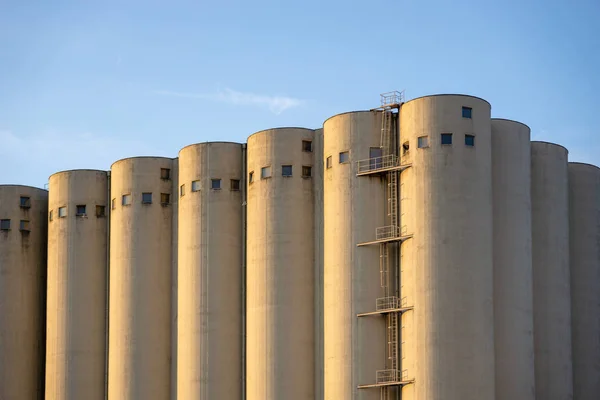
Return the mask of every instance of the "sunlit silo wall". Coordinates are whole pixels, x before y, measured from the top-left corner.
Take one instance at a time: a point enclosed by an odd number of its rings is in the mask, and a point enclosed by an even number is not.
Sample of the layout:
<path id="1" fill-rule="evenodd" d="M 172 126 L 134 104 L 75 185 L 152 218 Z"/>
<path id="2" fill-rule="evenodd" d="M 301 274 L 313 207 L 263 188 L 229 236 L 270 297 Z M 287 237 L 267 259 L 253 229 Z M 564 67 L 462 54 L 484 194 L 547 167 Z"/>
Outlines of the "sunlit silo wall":
<path id="1" fill-rule="evenodd" d="M 467 400 L 494 399 L 494 374 L 492 216 L 492 165 L 490 104 L 479 98 L 461 95 L 438 95 L 418 98 L 405 103 L 400 110 L 400 141 L 403 153 L 403 163 L 411 163 L 412 167 L 402 172 L 400 208 L 406 231 L 414 237 L 403 242 L 401 248 L 401 274 L 402 294 L 415 309 L 402 315 L 402 367 L 415 383 L 403 386 L 402 400 Z"/>
<path id="2" fill-rule="evenodd" d="M 178 309 L 178 364 L 177 391 L 179 399 L 204 399 L 240 400 L 241 396 L 242 380 L 242 260 L 243 221 L 242 216 L 244 181 L 242 166 L 242 145 L 238 143 L 215 142 L 190 145 L 182 149 L 179 154 L 179 216 Z"/>
<path id="3" fill-rule="evenodd" d="M 315 257 L 314 266 L 315 270 L 314 285 L 314 312 L 315 320 L 314 324 L 315 332 L 315 399 L 319 400 L 323 399 L 323 329 L 324 322 L 323 317 L 323 224 L 323 172 L 324 168 L 323 157 L 323 128 L 314 130 L 313 150 L 314 154 L 313 171 L 314 217 L 314 253 Z"/>
<path id="4" fill-rule="evenodd" d="M 381 142 L 381 113 L 364 111 L 336 115 L 325 121 L 323 128 L 323 210 L 324 220 L 323 231 L 324 245 L 323 284 L 324 396 L 326 400 L 349 399 L 380 399 L 379 389 L 357 389 L 358 385 L 375 383 L 377 370 L 384 369 L 386 361 L 385 326 L 383 317 L 357 318 L 357 314 L 374 311 L 377 298 L 383 297 L 379 271 L 380 254 L 377 246 L 357 247 L 357 244 L 374 240 L 377 227 L 385 225 L 385 210 L 386 200 L 383 180 L 378 176 L 357 176 L 356 161 L 369 158 L 371 149 L 379 149 Z"/>
<path id="5" fill-rule="evenodd" d="M 579 163 L 568 163 L 569 176 L 570 242 L 570 268 L 571 290 L 573 376 L 573 398 L 577 400 L 595 400 L 600 398 L 600 237 L 600 167 Z"/>
<path id="6" fill-rule="evenodd" d="M 48 196 L 47 191 L 33 187 L 14 185 L 0 185 L 0 399 L 22 400 L 43 399 L 43 373 L 45 334 L 46 244 L 47 240 Z"/>
<path id="7" fill-rule="evenodd" d="M 173 213 L 177 212 L 174 199 L 177 193 L 177 183 L 173 170 L 176 166 L 173 159 L 157 157 L 137 157 L 119 160 L 111 166 L 110 268 L 109 293 L 109 343 L 108 400 L 133 399 L 164 400 L 169 399 L 171 391 L 171 332 L 172 328 L 171 309 L 172 297 L 173 239 L 172 235 Z"/>
<path id="8" fill-rule="evenodd" d="M 49 207 L 48 252 L 47 315 L 46 372 L 46 398 L 56 400 L 105 399 L 106 325 L 108 250 L 108 175 L 106 171 L 86 170 L 73 170 L 56 173 L 49 178 Z"/>
<path id="9" fill-rule="evenodd" d="M 247 201 L 247 235 L 246 386 L 246 396 L 247 400 L 314 399 L 314 204 L 312 175 L 314 159 L 313 142 L 315 133 L 310 129 L 292 128 L 281 128 L 258 132 L 248 138 L 247 153 L 248 186 Z"/>
<path id="10" fill-rule="evenodd" d="M 531 142 L 531 149 L 532 248 L 533 274 L 534 346 L 535 376 L 536 399 L 553 400 L 571 399 L 573 391 L 572 382 L 571 331 L 570 281 L 569 264 L 569 224 L 567 150 L 563 147 L 555 144 L 542 142 Z"/>
<path id="11" fill-rule="evenodd" d="M 510 399 L 535 400 L 535 393 L 533 330 L 531 207 L 531 152 L 529 127 L 519 122 L 501 119 L 492 119 L 492 155 L 494 267 L 494 320 L 496 391 L 496 399 Z"/>

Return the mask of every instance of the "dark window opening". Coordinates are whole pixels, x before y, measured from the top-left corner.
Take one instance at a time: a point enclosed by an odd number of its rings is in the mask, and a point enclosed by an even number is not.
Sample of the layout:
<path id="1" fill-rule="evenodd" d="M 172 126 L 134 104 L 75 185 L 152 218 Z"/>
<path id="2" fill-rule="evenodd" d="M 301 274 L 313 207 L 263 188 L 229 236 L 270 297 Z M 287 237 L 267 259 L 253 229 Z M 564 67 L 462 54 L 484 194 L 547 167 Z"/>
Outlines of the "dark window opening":
<path id="1" fill-rule="evenodd" d="M 328 169 L 332 168 L 332 156 L 328 156 L 326 160 L 326 168 Z"/>
<path id="2" fill-rule="evenodd" d="M 472 108 L 468 107 L 462 107 L 462 117 L 465 118 L 471 119 L 472 117 Z"/>
<path id="3" fill-rule="evenodd" d="M 20 231 L 29 232 L 30 230 L 30 221 L 26 220 L 20 220 L 20 225 L 19 229 Z"/>
<path id="4" fill-rule="evenodd" d="M 96 208 L 96 217 L 99 218 L 106 217 L 106 207 L 103 205 L 97 205 Z"/>
<path id="5" fill-rule="evenodd" d="M 165 168 L 161 168 L 161 179 L 168 180 L 170 180 L 171 177 L 170 172 L 172 170 Z"/>
<path id="6" fill-rule="evenodd" d="M 383 149 L 380 147 L 370 147 L 369 150 L 369 169 L 378 169 L 383 167 Z"/>
<path id="7" fill-rule="evenodd" d="M 312 175 L 312 167 L 310 166 L 303 166 L 302 169 L 302 177 L 305 178 L 310 178 Z"/>
<path id="8" fill-rule="evenodd" d="M 221 179 L 211 179 L 211 189 L 214 190 L 220 190 L 221 188 Z"/>
<path id="9" fill-rule="evenodd" d="M 112 210 L 115 210 L 116 208 L 116 198 L 113 198 L 111 202 L 111 206 Z"/>
<path id="10" fill-rule="evenodd" d="M 249 174 L 249 184 L 253 183 L 254 179 L 254 173 L 252 170 Z"/>
<path id="11" fill-rule="evenodd" d="M 166 193 L 161 193 L 161 205 L 165 206 L 170 204 L 170 194 Z"/>
<path id="12" fill-rule="evenodd" d="M 441 144 L 444 145 L 451 145 L 452 143 L 452 133 L 442 133 L 441 136 Z"/>
<path id="13" fill-rule="evenodd" d="M 292 175 L 292 166 L 290 165 L 283 165 L 282 168 L 282 176 L 287 177 L 291 177 Z"/>
<path id="14" fill-rule="evenodd" d="M 49 221 L 53 221 L 53 210 L 50 210 L 49 213 Z"/>
<path id="15" fill-rule="evenodd" d="M 302 143 L 302 147 L 304 152 L 311 152 L 313 151 L 312 146 L 312 141 L 303 140 Z"/>
<path id="16" fill-rule="evenodd" d="M 147 193 L 142 193 L 142 204 L 152 204 L 152 193 L 146 192 Z"/>
<path id="17" fill-rule="evenodd" d="M 409 145 L 410 147 L 408 140 L 406 143 L 405 141 L 402 145 L 403 154 L 404 154 L 408 153 L 409 149 Z"/>
<path id="18" fill-rule="evenodd" d="M 5 231 L 10 230 L 10 225 L 11 220 L 9 219 L 1 219 L 0 222 L 0 230 L 4 230 Z"/>
<path id="19" fill-rule="evenodd" d="M 240 189 L 240 180 L 238 179 L 231 179 L 230 182 L 230 190 L 233 191 L 239 191 Z"/>
<path id="20" fill-rule="evenodd" d="M 349 152 L 347 151 L 343 152 L 340 152 L 339 155 L 339 163 L 341 164 L 348 163 L 349 161 Z"/>
<path id="21" fill-rule="evenodd" d="M 30 208 L 31 206 L 31 204 L 30 197 L 26 196 L 21 196 L 20 199 L 20 207 L 23 208 Z"/>
<path id="22" fill-rule="evenodd" d="M 183 197 L 185 194 L 185 184 L 182 184 L 180 187 L 180 197 Z"/>
<path id="23" fill-rule="evenodd" d="M 475 139 L 475 135 L 465 134 L 465 145 L 468 146 L 473 147 L 474 145 Z"/>
<path id="24" fill-rule="evenodd" d="M 86 216 L 86 205 L 77 205 L 76 208 L 76 216 Z"/>

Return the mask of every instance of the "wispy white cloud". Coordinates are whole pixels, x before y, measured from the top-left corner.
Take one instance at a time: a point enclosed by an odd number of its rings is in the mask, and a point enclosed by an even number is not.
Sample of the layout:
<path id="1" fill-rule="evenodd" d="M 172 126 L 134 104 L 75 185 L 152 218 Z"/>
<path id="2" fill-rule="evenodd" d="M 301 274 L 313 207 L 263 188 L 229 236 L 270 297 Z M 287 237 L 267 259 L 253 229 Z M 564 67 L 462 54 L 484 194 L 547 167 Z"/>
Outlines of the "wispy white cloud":
<path id="1" fill-rule="evenodd" d="M 268 109 L 275 114 L 280 114 L 285 111 L 302 105 L 305 101 L 301 99 L 285 96 L 279 96 L 263 95 L 247 92 L 240 92 L 229 88 L 225 88 L 214 93 L 197 93 L 179 92 L 163 90 L 156 91 L 153 93 L 160 95 L 194 99 L 198 99 L 222 102 L 234 105 L 254 106 Z"/>

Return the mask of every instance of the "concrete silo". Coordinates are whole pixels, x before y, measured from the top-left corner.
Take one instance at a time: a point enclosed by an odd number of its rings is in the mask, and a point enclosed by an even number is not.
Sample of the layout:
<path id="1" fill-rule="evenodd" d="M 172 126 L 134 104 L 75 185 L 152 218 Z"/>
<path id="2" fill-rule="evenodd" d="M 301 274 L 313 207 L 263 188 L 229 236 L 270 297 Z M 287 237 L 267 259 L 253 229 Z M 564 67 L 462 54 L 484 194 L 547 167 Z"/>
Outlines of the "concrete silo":
<path id="1" fill-rule="evenodd" d="M 413 165 L 402 173 L 400 209 L 406 232 L 413 235 L 411 239 L 404 241 L 401 247 L 401 295 L 414 310 L 402 314 L 402 367 L 415 382 L 402 388 L 402 400 L 458 400 L 493 399 L 495 394 L 493 311 L 492 188 L 491 105 L 483 99 L 464 95 L 436 95 L 418 98 L 405 103 L 400 109 L 400 140 L 403 163 Z"/>
<path id="2" fill-rule="evenodd" d="M 563 147 L 555 144 L 542 142 L 532 142 L 531 149 L 532 248 L 533 274 L 534 346 L 535 376 L 536 399 L 553 400 L 571 399 L 573 394 L 572 381 L 570 280 L 569 265 L 569 223 L 567 150 Z"/>
<path id="3" fill-rule="evenodd" d="M 494 264 L 494 323 L 496 391 L 496 399 L 508 399 L 535 400 L 535 393 L 533 330 L 531 200 L 531 151 L 529 127 L 519 122 L 501 119 L 492 119 L 492 160 Z"/>
<path id="4" fill-rule="evenodd" d="M 45 336 L 45 294 L 48 200 L 48 191 L 32 187 L 15 185 L 0 185 L 0 399 L 43 399 L 43 368 Z"/>
<path id="5" fill-rule="evenodd" d="M 258 132 L 249 137 L 247 148 L 247 248 L 246 353 L 246 396 L 247 400 L 314 399 L 314 252 L 314 203 L 312 171 L 315 163 L 313 147 L 314 134 L 313 130 L 299 128 L 281 128 Z"/>
<path id="6" fill-rule="evenodd" d="M 107 171 L 74 170 L 55 173 L 49 179 L 49 208 L 50 216 L 48 234 L 47 333 L 46 358 L 46 398 L 55 400 L 96 399 L 105 400 L 105 375 L 107 344 L 106 326 L 108 251 L 108 227 L 109 185 Z"/>
<path id="7" fill-rule="evenodd" d="M 571 294 L 573 375 L 573 397 L 578 400 L 594 400 L 600 398 L 600 307 L 600 168 L 594 165 L 578 163 L 568 163 L 569 179 L 570 239 L 570 272 Z"/>
<path id="8" fill-rule="evenodd" d="M 179 399 L 205 399 L 239 400 L 242 396 L 242 283 L 243 261 L 243 221 L 242 217 L 244 185 L 242 144 L 237 143 L 216 142 L 190 145 L 182 149 L 179 154 L 179 216 L 178 305 L 178 357 L 177 394 Z"/>
<path id="9" fill-rule="evenodd" d="M 376 382 L 379 370 L 386 370 L 386 317 L 376 316 L 358 319 L 357 314 L 372 312 L 378 308 L 377 299 L 385 297 L 380 274 L 380 250 L 377 245 L 357 247 L 357 244 L 375 240 L 377 228 L 386 225 L 386 198 L 385 181 L 379 174 L 357 176 L 357 161 L 381 156 L 382 112 L 359 111 L 335 115 L 323 123 L 323 203 L 323 233 L 324 243 L 323 284 L 324 398 L 328 400 L 347 399 L 379 399 L 381 389 L 358 389 L 358 385 L 368 385 Z M 381 158 L 368 166 L 378 167 L 383 165 Z"/>
<path id="10" fill-rule="evenodd" d="M 323 158 L 323 128 L 314 130 L 314 139 L 312 145 L 314 155 L 314 159 L 312 173 L 314 201 L 314 253 L 315 257 L 314 266 L 315 270 L 314 285 L 314 312 L 315 320 L 314 324 L 315 334 L 315 400 L 322 400 L 324 395 L 323 390 L 323 328 L 324 324 L 323 313 L 323 244 L 324 239 L 323 234 L 323 171 L 324 167 Z"/>
<path id="11" fill-rule="evenodd" d="M 172 272 L 174 260 L 173 253 L 173 213 L 177 212 L 174 200 L 177 193 L 177 181 L 174 172 L 177 166 L 173 159 L 158 157 L 136 157 L 117 161 L 111 168 L 110 266 L 109 289 L 109 335 L 108 400 L 132 399 L 167 400 L 171 393 L 171 334 Z"/>

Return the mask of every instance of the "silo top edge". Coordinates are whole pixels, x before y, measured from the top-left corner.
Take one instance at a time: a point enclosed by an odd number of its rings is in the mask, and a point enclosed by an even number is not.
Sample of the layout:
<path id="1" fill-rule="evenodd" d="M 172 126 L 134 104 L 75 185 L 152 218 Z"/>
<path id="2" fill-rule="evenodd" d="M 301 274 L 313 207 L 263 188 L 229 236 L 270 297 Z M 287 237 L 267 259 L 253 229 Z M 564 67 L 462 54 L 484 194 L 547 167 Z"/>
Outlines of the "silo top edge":
<path id="1" fill-rule="evenodd" d="M 276 127 L 278 128 L 273 128 L 265 129 L 255 132 L 252 134 L 248 136 L 247 141 L 253 136 L 259 134 L 263 132 L 276 130 L 293 129 L 301 130 L 314 131 L 314 129 L 307 128 L 303 127 Z"/>
<path id="2" fill-rule="evenodd" d="M 532 146 L 535 143 L 545 144 L 563 148 L 567 153 L 569 152 L 567 148 L 564 146 L 560 144 L 545 141 L 541 141 L 535 140 L 537 141 L 531 141 Z"/>
<path id="3" fill-rule="evenodd" d="M 28 185 L 14 184 L 0 184 L 0 188 L 7 187 L 18 187 L 32 189 L 38 190 L 44 192 L 48 192 L 48 190 L 41 188 L 33 186 Z"/>
<path id="4" fill-rule="evenodd" d="M 530 130 L 532 129 L 526 124 L 522 122 L 510 119 L 502 118 L 491 118 L 492 121 L 496 120 L 499 121 L 505 121 L 514 123 L 522 125 L 526 127 Z"/>
<path id="5" fill-rule="evenodd" d="M 127 157 L 116 161 L 111 164 L 111 169 L 116 164 L 123 161 L 135 159 L 148 159 L 165 160 L 169 160 L 173 161 L 177 158 L 166 157 L 160 156 L 134 156 L 132 157 Z"/>
<path id="6" fill-rule="evenodd" d="M 590 163 L 578 162 L 570 162 L 567 164 L 572 165 L 576 165 L 590 167 L 600 170 L 600 166 L 595 165 Z"/>
<path id="7" fill-rule="evenodd" d="M 186 148 L 200 145 L 205 144 L 232 144 L 236 145 L 243 146 L 244 143 L 235 142 L 231 141 L 207 141 L 203 142 L 199 142 L 190 144 L 183 147 L 179 150 L 178 154 L 179 154 Z"/>
<path id="8" fill-rule="evenodd" d="M 454 94 L 448 93 L 450 94 L 437 94 L 421 96 L 407 101 L 403 104 L 406 104 L 416 100 L 432 97 L 451 96 L 467 97 L 475 99 L 480 100 L 486 103 L 490 106 L 490 109 L 492 107 L 490 102 L 480 97 L 466 94 Z"/>
<path id="9" fill-rule="evenodd" d="M 102 172 L 106 174 L 109 172 L 105 170 L 93 169 L 68 169 L 70 170 L 66 170 L 58 171 L 50 175 L 48 179 L 49 179 L 55 175 L 66 173 L 75 172 Z"/>
<path id="10" fill-rule="evenodd" d="M 332 116 L 331 116 L 324 121 L 322 126 L 324 126 L 327 121 L 335 117 L 336 117 L 347 114 L 358 113 L 366 113 L 373 112 L 370 110 L 358 110 L 354 111 L 349 111 L 336 114 Z"/>

